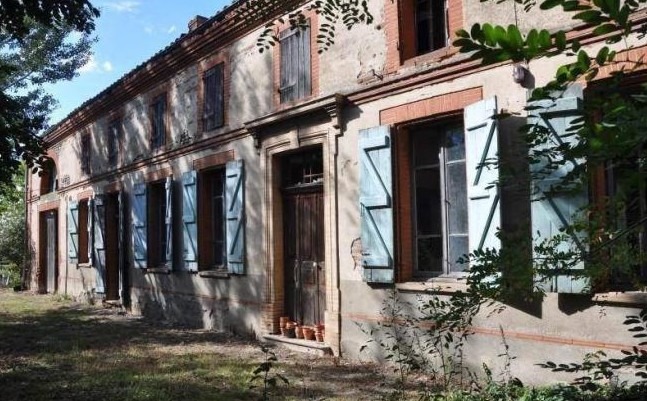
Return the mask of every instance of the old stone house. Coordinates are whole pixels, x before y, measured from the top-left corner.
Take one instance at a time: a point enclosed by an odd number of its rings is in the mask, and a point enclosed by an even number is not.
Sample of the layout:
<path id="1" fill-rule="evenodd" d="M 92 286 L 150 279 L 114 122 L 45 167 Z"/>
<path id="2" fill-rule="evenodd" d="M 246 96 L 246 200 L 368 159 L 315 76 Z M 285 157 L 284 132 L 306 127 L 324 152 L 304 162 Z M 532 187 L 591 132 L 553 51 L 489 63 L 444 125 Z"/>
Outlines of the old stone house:
<path id="1" fill-rule="evenodd" d="M 483 66 L 450 46 L 454 31 L 481 21 L 514 22 L 513 8 L 465 0 L 369 0 L 375 23 L 337 32 L 334 45 L 322 54 L 316 50 L 320 16 L 306 11 L 309 27 L 301 31 L 279 26 L 279 44 L 261 53 L 256 44 L 264 21 L 250 22 L 232 17 L 245 2 L 240 0 L 210 18 L 197 17 L 190 22 L 188 32 L 70 114 L 47 134 L 48 152 L 54 162 L 43 176 L 31 175 L 28 181 L 28 228 L 32 259 L 28 274 L 31 290 L 62 293 L 124 304 L 132 313 L 164 318 L 192 326 L 227 330 L 259 337 L 278 332 L 280 315 L 309 324 L 325 324 L 325 344 L 336 354 L 355 358 L 367 338 L 357 325 L 370 325 L 379 320 L 381 305 L 393 287 L 412 302 L 436 292 L 447 295 L 464 288 L 465 265 L 454 261 L 471 249 L 500 246 L 495 230 L 528 222 L 534 230 L 553 230 L 562 225 L 554 209 L 490 186 L 499 172 L 482 167 L 482 159 L 504 156 L 515 148 L 516 121 L 500 124 L 492 116 L 500 111 L 523 111 L 529 90 L 514 81 L 512 64 Z M 552 281 L 544 301 L 530 309 L 510 306 L 501 314 L 478 316 L 465 354 L 472 365 L 498 365 L 502 328 L 514 356 L 515 375 L 534 382 L 547 373 L 534 365 L 552 354 L 574 362 L 593 349 L 616 350 L 634 343 L 619 323 L 646 300 L 639 294 L 576 295 L 582 284 L 565 276 Z M 558 12 L 520 13 L 520 26 L 562 27 L 569 20 Z M 537 60 L 528 67 L 537 83 L 546 82 L 562 58 Z M 568 119 L 568 111 L 580 105 L 582 94 L 575 91 L 552 119 Z M 269 14 L 280 16 L 289 2 L 280 2 Z M 586 39 L 591 30 L 579 29 L 572 33 Z"/>

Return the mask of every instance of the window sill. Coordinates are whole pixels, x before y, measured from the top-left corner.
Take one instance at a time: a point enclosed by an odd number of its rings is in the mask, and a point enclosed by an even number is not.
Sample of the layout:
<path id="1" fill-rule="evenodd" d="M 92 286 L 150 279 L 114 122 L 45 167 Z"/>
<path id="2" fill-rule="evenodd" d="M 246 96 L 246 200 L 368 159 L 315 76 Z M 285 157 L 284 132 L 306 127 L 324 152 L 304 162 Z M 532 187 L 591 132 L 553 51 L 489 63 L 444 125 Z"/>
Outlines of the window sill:
<path id="1" fill-rule="evenodd" d="M 90 263 L 77 263 L 76 265 L 77 269 L 84 268 L 92 268 L 92 264 Z"/>
<path id="2" fill-rule="evenodd" d="M 405 67 L 423 65 L 440 62 L 452 56 L 458 52 L 457 48 L 453 46 L 448 46 L 426 53 L 411 57 L 405 60 L 402 64 Z"/>
<path id="3" fill-rule="evenodd" d="M 228 279 L 232 276 L 231 275 L 228 271 L 224 270 L 205 270 L 197 272 L 199 276 L 204 278 L 223 279 Z"/>
<path id="4" fill-rule="evenodd" d="M 402 292 L 411 292 L 431 294 L 453 294 L 459 292 L 467 292 L 468 287 L 465 281 L 466 280 L 435 278 L 427 281 L 398 283 L 395 285 L 396 289 Z"/>
<path id="5" fill-rule="evenodd" d="M 148 274 L 170 274 L 172 270 L 170 268 L 166 267 L 157 267 L 153 268 L 146 268 L 145 273 Z"/>
<path id="6" fill-rule="evenodd" d="M 592 299 L 594 303 L 609 305 L 628 305 L 647 306 L 647 292 L 639 291 L 630 291 L 626 292 L 611 292 L 594 294 Z"/>

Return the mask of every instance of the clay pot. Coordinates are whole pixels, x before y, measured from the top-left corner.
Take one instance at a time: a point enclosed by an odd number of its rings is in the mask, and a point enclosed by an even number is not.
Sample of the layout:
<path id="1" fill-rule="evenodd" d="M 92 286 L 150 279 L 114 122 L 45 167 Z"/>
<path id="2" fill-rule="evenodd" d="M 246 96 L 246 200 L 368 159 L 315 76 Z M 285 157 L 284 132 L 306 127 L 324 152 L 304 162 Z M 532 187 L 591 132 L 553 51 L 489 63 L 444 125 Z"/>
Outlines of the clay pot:
<path id="1" fill-rule="evenodd" d="M 286 328 L 285 331 L 285 337 L 290 338 L 295 338 L 295 328 L 293 327 L 291 328 Z"/>
<path id="2" fill-rule="evenodd" d="M 293 329 L 298 325 L 295 322 L 289 321 L 287 322 L 286 323 L 285 328 L 288 329 Z"/>
<path id="3" fill-rule="evenodd" d="M 307 326 L 303 326 L 302 330 L 303 330 L 304 339 L 309 340 L 315 340 L 314 328 Z"/>
<path id="4" fill-rule="evenodd" d="M 301 339 L 305 338 L 304 337 L 303 330 L 303 326 L 296 326 L 295 329 L 295 334 L 296 338 Z"/>
<path id="5" fill-rule="evenodd" d="M 319 332 L 321 333 L 316 333 L 315 336 L 317 342 L 324 342 L 324 332 Z"/>
<path id="6" fill-rule="evenodd" d="M 279 318 L 280 325 L 280 328 L 285 328 L 288 321 L 290 320 L 289 317 L 285 316 Z"/>

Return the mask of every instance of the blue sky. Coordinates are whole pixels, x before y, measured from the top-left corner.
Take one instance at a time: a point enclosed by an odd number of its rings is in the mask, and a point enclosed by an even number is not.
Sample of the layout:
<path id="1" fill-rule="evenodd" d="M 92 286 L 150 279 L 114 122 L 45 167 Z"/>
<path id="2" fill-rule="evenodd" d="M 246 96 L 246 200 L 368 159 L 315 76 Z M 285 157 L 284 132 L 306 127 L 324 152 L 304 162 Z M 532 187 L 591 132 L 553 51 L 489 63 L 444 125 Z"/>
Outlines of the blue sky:
<path id="1" fill-rule="evenodd" d="M 196 15 L 210 17 L 232 2 L 229 0 L 93 0 L 92 4 L 101 10 L 101 16 L 96 22 L 96 29 L 94 33 L 98 40 L 93 47 L 94 53 L 90 62 L 81 69 L 79 76 L 70 81 L 61 82 L 46 89 L 59 101 L 59 106 L 51 116 L 50 124 L 55 124 L 84 102 L 100 92 L 136 66 L 146 60 L 186 32 L 188 21 Z"/>

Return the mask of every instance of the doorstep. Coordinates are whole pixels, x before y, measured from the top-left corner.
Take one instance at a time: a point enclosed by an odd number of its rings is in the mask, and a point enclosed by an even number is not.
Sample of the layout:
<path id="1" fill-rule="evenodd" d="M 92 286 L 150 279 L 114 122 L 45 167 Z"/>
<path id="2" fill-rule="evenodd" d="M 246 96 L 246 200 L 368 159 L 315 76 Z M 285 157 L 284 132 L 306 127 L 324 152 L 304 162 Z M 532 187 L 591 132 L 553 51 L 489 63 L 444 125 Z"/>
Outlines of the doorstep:
<path id="1" fill-rule="evenodd" d="M 327 344 L 310 340 L 299 339 L 295 338 L 289 338 L 279 335 L 273 335 L 264 335 L 263 339 L 269 342 L 282 345 L 292 350 L 311 354 L 319 356 L 329 356 L 333 355 L 332 350 Z"/>

